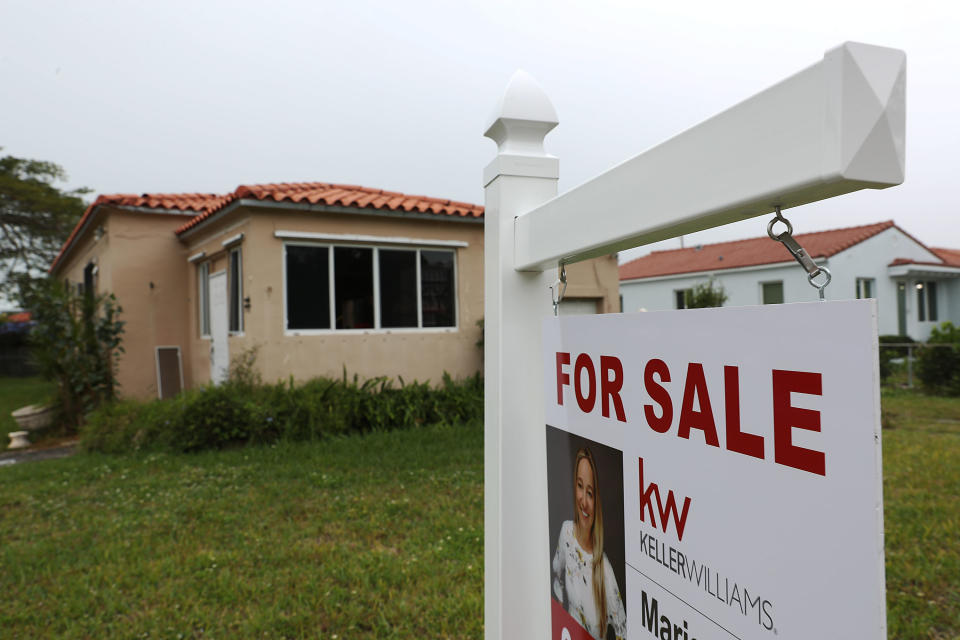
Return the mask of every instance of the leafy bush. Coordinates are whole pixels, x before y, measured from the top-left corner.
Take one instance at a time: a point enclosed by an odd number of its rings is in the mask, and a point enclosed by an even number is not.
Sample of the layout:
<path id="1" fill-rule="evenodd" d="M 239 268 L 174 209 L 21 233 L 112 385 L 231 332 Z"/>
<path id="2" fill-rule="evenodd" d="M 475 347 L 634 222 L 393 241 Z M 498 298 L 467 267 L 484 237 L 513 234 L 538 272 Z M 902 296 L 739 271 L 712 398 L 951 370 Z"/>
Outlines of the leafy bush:
<path id="1" fill-rule="evenodd" d="M 718 284 L 717 285 L 712 278 L 706 282 L 698 284 L 685 292 L 685 304 L 686 308 L 699 308 L 722 307 L 728 298 L 724 288 Z"/>
<path id="2" fill-rule="evenodd" d="M 917 374 L 925 389 L 932 393 L 955 396 L 960 396 L 960 328 L 948 321 L 942 323 L 937 327 L 933 328 L 926 344 L 931 345 L 950 345 L 941 347 L 926 347 L 919 350 L 917 362 Z"/>
<path id="3" fill-rule="evenodd" d="M 125 324 L 118 319 L 121 310 L 112 294 L 96 296 L 79 294 L 59 281 L 48 279 L 34 282 L 21 292 L 22 302 L 31 312 L 35 324 L 30 332 L 29 339 L 40 375 L 58 385 L 56 402 L 60 415 L 60 424 L 69 432 L 75 431 L 91 410 L 114 399 L 116 394 L 116 359 L 123 350 L 121 339 Z"/>
<path id="4" fill-rule="evenodd" d="M 885 380 L 892 374 L 894 367 L 893 359 L 907 358 L 909 349 L 906 347 L 895 347 L 883 346 L 886 344 L 915 344 L 914 340 L 908 336 L 894 335 L 881 335 L 879 338 L 879 365 L 881 380 Z"/>
<path id="5" fill-rule="evenodd" d="M 194 451 L 281 440 L 313 440 L 354 432 L 406 429 L 433 423 L 457 424 L 480 418 L 483 414 L 483 382 L 479 375 L 457 382 L 445 374 L 442 384 L 435 388 L 426 383 L 395 383 L 385 378 L 376 378 L 360 382 L 357 377 L 336 380 L 316 378 L 299 385 L 291 381 L 265 385 L 239 374 L 223 384 L 186 391 L 171 399 L 147 402 L 125 401 L 106 406 L 93 414 L 80 432 L 84 449 L 108 452 L 123 452 L 142 449 L 155 450 Z"/>

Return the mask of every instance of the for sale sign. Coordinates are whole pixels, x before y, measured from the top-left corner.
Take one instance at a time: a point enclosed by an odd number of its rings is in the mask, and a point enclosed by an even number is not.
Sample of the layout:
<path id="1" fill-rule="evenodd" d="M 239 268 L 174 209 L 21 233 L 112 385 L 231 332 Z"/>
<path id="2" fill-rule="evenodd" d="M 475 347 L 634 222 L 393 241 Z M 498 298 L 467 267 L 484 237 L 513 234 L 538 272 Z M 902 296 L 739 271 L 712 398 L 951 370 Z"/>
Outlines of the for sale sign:
<path id="1" fill-rule="evenodd" d="M 871 300 L 549 319 L 544 324 L 544 374 L 546 382 L 547 452 L 553 638 L 628 638 L 632 640 L 885 638 L 885 613 L 876 304 Z"/>

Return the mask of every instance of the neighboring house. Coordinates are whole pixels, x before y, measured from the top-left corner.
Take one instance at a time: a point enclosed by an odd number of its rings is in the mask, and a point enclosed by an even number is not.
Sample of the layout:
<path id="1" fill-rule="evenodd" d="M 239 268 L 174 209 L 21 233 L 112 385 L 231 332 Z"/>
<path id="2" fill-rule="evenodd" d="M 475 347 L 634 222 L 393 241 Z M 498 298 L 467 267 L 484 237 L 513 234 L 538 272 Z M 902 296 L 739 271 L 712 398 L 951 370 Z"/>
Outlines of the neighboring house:
<path id="1" fill-rule="evenodd" d="M 137 397 L 168 397 L 183 388 L 224 379 L 232 356 L 257 348 L 257 369 L 266 381 L 358 374 L 362 378 L 382 375 L 437 382 L 445 371 L 458 378 L 476 373 L 482 365 L 479 322 L 483 316 L 483 208 L 477 205 L 353 186 L 321 183 L 242 185 L 230 194 L 102 195 L 88 208 L 51 267 L 51 274 L 89 292 L 113 292 L 123 308 L 125 353 L 117 365 L 122 394 Z M 608 256 L 568 268 L 568 311 L 612 312 L 618 309 L 617 257 Z M 550 291 L 544 290 L 545 314 L 550 310 Z"/>
<path id="2" fill-rule="evenodd" d="M 932 327 L 945 320 L 960 324 L 960 250 L 929 248 L 890 221 L 870 225 L 795 235 L 797 241 L 817 263 L 827 267 L 832 274 L 832 280 L 825 290 L 826 300 L 835 300 L 870 297 L 877 299 L 880 334 L 898 334 L 925 341 Z M 622 305 L 625 312 L 684 308 L 684 291 L 711 280 L 723 287 L 728 297 L 725 306 L 737 306 L 818 300 L 818 291 L 809 284 L 806 273 L 782 244 L 765 237 L 656 252 L 620 266 Z M 811 331 L 830 331 L 827 326 Z"/>

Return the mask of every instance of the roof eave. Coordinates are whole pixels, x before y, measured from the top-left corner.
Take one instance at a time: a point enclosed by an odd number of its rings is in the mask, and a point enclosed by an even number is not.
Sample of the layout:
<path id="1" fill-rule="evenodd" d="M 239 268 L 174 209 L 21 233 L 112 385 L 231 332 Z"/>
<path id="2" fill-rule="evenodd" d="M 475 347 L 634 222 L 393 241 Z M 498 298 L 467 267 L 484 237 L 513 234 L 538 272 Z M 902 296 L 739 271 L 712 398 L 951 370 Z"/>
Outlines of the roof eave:
<path id="1" fill-rule="evenodd" d="M 77 242 L 81 239 L 97 218 L 101 217 L 101 211 L 105 206 L 120 210 L 157 215 L 174 215 L 192 218 L 200 214 L 194 210 L 166 209 L 126 205 L 121 205 L 105 202 L 105 203 L 92 206 L 86 218 L 80 221 L 78 229 L 73 233 L 52 263 L 47 273 L 54 276 L 57 270 L 70 255 Z"/>
<path id="2" fill-rule="evenodd" d="M 189 228 L 177 234 L 180 239 L 185 241 L 197 232 L 217 220 L 221 219 L 236 209 L 242 207 L 266 209 L 277 209 L 292 210 L 304 212 L 317 212 L 388 217 L 413 218 L 428 220 L 441 220 L 446 222 L 483 223 L 483 216 L 460 216 L 449 214 L 440 214 L 427 212 L 379 209 L 368 207 L 354 207 L 337 205 L 314 204 L 306 202 L 291 202 L 242 198 L 232 202 L 223 208 Z"/>
<path id="3" fill-rule="evenodd" d="M 960 267 L 943 264 L 944 265 L 917 263 L 888 264 L 887 271 L 888 275 L 892 278 L 931 277 L 960 277 Z"/>
<path id="4" fill-rule="evenodd" d="M 47 272 L 50 276 L 55 276 L 58 269 L 66 260 L 77 243 L 98 216 L 103 205 L 93 205 L 83 219 L 78 223 L 79 225 L 74 234 L 73 232 L 51 264 Z"/>

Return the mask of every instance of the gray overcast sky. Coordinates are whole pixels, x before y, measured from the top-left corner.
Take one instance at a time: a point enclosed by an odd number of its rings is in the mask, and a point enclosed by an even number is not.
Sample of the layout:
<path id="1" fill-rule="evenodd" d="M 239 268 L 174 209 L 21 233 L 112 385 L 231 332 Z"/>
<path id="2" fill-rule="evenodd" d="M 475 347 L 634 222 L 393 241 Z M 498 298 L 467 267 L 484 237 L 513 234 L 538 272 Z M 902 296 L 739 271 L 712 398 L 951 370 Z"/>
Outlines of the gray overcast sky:
<path id="1" fill-rule="evenodd" d="M 900 48 L 908 55 L 907 180 L 903 186 L 881 191 L 863 191 L 790 211 L 798 233 L 892 219 L 928 245 L 960 247 L 957 202 L 949 191 L 960 178 L 960 9 L 956 2 L 819 2 L 626 2 L 374 1 L 330 2 L 178 2 L 0 0 L 0 143 L 3 153 L 58 162 L 69 172 L 71 186 L 89 186 L 99 193 L 226 192 L 243 183 L 286 181 L 340 182 L 482 203 L 481 170 L 495 154 L 495 145 L 481 134 L 513 71 L 522 67 L 540 81 L 558 111 L 560 124 L 547 139 L 547 150 L 560 158 L 562 192 L 819 60 L 827 50 L 849 39 Z M 763 235 L 765 222 L 756 219 L 686 237 L 689 244 Z M 657 247 L 679 246 L 675 239 Z"/>

